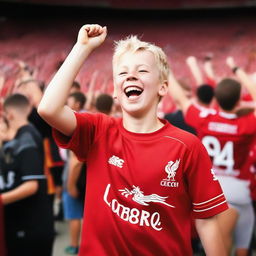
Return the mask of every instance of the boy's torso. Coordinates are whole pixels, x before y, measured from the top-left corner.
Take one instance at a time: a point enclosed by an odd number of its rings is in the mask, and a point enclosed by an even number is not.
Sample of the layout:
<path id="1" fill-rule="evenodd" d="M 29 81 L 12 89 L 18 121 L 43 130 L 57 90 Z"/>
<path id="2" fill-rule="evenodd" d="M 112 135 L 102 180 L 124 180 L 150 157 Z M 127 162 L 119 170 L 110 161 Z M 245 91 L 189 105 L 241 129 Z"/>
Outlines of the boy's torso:
<path id="1" fill-rule="evenodd" d="M 121 120 L 115 121 L 106 128 L 99 131 L 100 136 L 94 141 L 87 155 L 87 178 L 85 208 L 84 216 L 83 237 L 80 255 L 182 255 L 191 255 L 192 251 L 190 242 L 192 205 L 191 190 L 185 171 L 188 167 L 191 160 L 185 159 L 190 156 L 195 140 L 195 136 L 174 127 L 166 123 L 162 129 L 150 134 L 136 134 L 126 131 L 120 125 Z M 207 166 L 205 171 L 210 173 L 210 167 Z M 84 150 L 79 146 L 75 151 Z"/>

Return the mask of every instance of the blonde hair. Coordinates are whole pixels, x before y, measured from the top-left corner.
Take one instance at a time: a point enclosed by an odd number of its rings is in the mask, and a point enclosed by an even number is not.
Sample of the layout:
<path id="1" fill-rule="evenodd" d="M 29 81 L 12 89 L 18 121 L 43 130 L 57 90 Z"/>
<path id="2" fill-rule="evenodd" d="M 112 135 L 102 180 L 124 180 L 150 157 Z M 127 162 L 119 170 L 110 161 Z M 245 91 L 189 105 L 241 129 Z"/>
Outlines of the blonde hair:
<path id="1" fill-rule="evenodd" d="M 115 41 L 115 45 L 113 57 L 112 61 L 113 69 L 116 64 L 118 60 L 124 53 L 129 52 L 136 53 L 134 52 L 146 50 L 152 52 L 154 56 L 159 70 L 160 76 L 160 81 L 162 82 L 166 80 L 168 80 L 169 70 L 169 65 L 167 59 L 167 57 L 163 50 L 159 47 L 151 43 L 139 40 L 137 36 L 131 35 L 124 39 L 117 41 Z"/>

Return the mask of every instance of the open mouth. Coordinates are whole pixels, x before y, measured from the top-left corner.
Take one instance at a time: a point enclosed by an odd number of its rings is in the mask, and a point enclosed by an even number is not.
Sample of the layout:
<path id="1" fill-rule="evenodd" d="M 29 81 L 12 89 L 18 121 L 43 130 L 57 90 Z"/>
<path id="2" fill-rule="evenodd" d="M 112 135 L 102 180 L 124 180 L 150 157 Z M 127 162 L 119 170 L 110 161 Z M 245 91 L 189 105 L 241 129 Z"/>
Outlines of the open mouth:
<path id="1" fill-rule="evenodd" d="M 132 96 L 137 96 L 141 95 L 141 94 L 143 91 L 144 90 L 136 86 L 130 86 L 128 87 L 127 87 L 124 91 L 126 95 L 128 98 Z"/>

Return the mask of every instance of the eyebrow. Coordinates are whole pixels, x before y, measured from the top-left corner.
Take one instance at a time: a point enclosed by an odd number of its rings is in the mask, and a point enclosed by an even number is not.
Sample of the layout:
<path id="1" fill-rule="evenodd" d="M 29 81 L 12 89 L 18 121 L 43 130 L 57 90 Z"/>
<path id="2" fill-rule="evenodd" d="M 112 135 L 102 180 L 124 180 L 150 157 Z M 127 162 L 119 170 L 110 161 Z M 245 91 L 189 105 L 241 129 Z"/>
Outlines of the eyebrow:
<path id="1" fill-rule="evenodd" d="M 139 64 L 135 66 L 137 67 L 135 68 L 138 68 L 142 66 L 150 67 L 148 66 L 150 65 L 144 64 Z M 128 66 L 124 65 L 125 66 L 120 66 L 120 68 L 128 68 Z"/>

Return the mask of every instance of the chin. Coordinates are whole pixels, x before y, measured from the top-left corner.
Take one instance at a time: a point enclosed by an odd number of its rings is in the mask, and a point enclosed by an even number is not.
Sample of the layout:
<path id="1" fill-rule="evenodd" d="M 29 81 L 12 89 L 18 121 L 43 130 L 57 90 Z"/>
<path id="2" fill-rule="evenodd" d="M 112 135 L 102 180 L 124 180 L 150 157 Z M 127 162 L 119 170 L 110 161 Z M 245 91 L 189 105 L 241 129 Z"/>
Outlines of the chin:
<path id="1" fill-rule="evenodd" d="M 143 115 L 145 111 L 143 111 L 143 108 L 139 107 L 135 107 L 136 106 L 132 107 L 125 107 L 121 108 L 123 109 L 123 112 L 127 113 L 129 115 L 135 117 L 139 117 L 143 116 Z"/>

